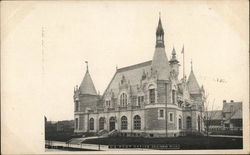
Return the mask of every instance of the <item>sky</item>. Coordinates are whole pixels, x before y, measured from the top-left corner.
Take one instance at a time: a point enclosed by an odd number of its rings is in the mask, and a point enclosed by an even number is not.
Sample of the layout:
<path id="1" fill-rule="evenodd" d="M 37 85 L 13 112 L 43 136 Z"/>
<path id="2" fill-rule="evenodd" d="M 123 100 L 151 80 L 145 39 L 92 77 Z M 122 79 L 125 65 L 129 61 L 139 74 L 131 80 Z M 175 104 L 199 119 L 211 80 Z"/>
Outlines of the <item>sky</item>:
<path id="1" fill-rule="evenodd" d="M 80 84 L 86 71 L 85 61 L 88 61 L 90 73 L 97 91 L 102 94 L 116 71 L 116 66 L 119 68 L 151 60 L 153 56 L 155 45 L 155 34 L 160 12 L 165 35 L 166 54 L 169 60 L 174 46 L 181 65 L 179 78 L 182 78 L 183 61 L 181 51 L 183 44 L 185 48 L 185 72 L 188 77 L 190 70 L 190 61 L 192 60 L 194 73 L 200 85 L 203 85 L 208 96 L 208 102 L 214 102 L 214 109 L 222 109 L 222 100 L 243 101 L 243 105 L 249 102 L 249 69 L 248 65 L 249 61 L 248 50 L 249 46 L 248 13 L 247 1 L 225 1 L 126 1 L 92 1 L 52 1 L 38 2 L 26 1 L 21 3 L 17 2 L 5 2 L 1 13 L 2 21 L 1 26 L 3 30 L 1 34 L 2 42 L 1 66 L 2 70 L 2 88 L 3 96 L 2 100 L 8 103 L 3 106 L 4 112 L 1 116 L 5 117 L 14 113 L 19 117 L 13 117 L 14 122 L 37 114 L 41 116 L 46 115 L 48 119 L 53 121 L 73 119 L 73 91 L 75 86 Z M 218 82 L 217 79 L 223 79 L 225 82 Z M 44 34 L 42 38 L 42 28 L 44 28 Z"/>

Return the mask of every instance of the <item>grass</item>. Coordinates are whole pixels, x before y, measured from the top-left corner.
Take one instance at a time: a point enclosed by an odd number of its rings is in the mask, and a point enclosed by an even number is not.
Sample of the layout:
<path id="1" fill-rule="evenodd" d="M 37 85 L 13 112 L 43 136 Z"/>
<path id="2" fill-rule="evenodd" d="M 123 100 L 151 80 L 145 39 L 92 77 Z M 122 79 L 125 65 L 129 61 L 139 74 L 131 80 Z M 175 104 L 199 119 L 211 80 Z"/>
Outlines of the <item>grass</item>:
<path id="1" fill-rule="evenodd" d="M 243 143 L 242 138 L 234 138 L 216 137 L 196 136 L 189 136 L 187 137 L 178 137 L 158 138 L 153 138 L 133 137 L 111 137 L 95 139 L 90 139 L 83 142 L 86 143 L 92 144 L 113 145 L 139 145 L 137 144 L 143 145 L 164 144 L 178 144 L 180 147 L 180 149 L 188 149 L 186 150 L 195 149 L 242 149 L 243 147 Z"/>

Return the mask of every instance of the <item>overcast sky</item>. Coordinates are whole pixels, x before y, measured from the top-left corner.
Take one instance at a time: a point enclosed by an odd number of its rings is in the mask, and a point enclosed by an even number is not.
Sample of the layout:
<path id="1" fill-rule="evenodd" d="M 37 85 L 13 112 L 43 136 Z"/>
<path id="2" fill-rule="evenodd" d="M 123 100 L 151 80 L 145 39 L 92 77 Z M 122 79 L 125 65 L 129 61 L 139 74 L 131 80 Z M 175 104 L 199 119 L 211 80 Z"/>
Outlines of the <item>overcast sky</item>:
<path id="1" fill-rule="evenodd" d="M 116 2 L 112 1 L 108 2 L 69 1 L 51 2 L 26 2 L 19 3 L 15 2 L 6 3 L 1 15 L 3 23 L 2 62 L 2 91 L 5 96 L 2 100 L 9 102 L 3 107 L 6 113 L 18 113 L 20 117 L 30 112 L 46 115 L 49 120 L 73 119 L 73 90 L 75 85 L 80 85 L 86 70 L 84 61 L 88 61 L 90 73 L 96 88 L 102 94 L 113 76 L 117 66 L 119 68 L 151 60 L 153 56 L 155 45 L 155 34 L 160 12 L 165 35 L 166 52 L 169 60 L 173 46 L 176 50 L 178 59 L 181 63 L 179 79 L 181 78 L 183 64 L 181 52 L 184 43 L 185 49 L 185 71 L 188 77 L 190 70 L 190 62 L 192 58 L 194 72 L 200 85 L 204 85 L 205 90 L 209 95 L 210 102 L 215 101 L 214 109 L 222 109 L 222 99 L 240 101 L 248 104 L 249 87 L 248 74 L 248 44 L 248 6 L 243 3 L 223 1 L 214 2 L 198 1 L 164 1 L 146 2 L 140 1 Z M 42 27 L 44 27 L 44 60 L 42 56 Z M 222 79 L 226 82 L 217 82 L 217 79 Z"/>

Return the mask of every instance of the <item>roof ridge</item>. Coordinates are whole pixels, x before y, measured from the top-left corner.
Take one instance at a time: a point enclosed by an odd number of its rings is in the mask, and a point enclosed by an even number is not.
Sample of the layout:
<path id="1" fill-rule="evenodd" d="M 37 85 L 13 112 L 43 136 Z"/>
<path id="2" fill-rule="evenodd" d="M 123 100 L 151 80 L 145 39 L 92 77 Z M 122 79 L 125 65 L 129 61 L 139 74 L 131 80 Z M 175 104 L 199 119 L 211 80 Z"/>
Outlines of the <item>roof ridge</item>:
<path id="1" fill-rule="evenodd" d="M 152 63 L 152 60 L 148 60 L 150 61 L 147 61 L 140 63 L 128 66 L 117 69 L 117 72 L 121 72 L 126 71 L 133 69 L 138 68 L 149 65 Z"/>

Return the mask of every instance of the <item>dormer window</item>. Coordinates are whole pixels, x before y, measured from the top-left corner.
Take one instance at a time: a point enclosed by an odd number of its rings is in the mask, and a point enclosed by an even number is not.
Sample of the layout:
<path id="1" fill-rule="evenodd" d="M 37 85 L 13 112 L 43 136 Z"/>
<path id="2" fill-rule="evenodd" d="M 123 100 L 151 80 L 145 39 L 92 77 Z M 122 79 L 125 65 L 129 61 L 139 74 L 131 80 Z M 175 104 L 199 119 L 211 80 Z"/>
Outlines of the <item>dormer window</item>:
<path id="1" fill-rule="evenodd" d="M 106 107 L 111 107 L 111 101 L 110 100 L 106 100 L 105 105 L 106 103 Z"/>
<path id="2" fill-rule="evenodd" d="M 120 105 L 124 107 L 127 106 L 127 102 L 128 98 L 127 100 L 127 94 L 126 93 L 122 93 L 120 96 Z"/>
<path id="3" fill-rule="evenodd" d="M 155 103 L 155 89 L 149 89 L 149 94 L 150 104 L 151 104 Z"/>
<path id="4" fill-rule="evenodd" d="M 148 88 L 148 90 L 149 102 L 147 103 L 152 104 L 156 103 L 156 89 L 154 88 L 156 88 L 154 84 L 151 84 Z"/>
<path id="5" fill-rule="evenodd" d="M 137 106 L 141 106 L 143 104 L 144 100 L 144 96 L 138 96 L 137 101 Z"/>

